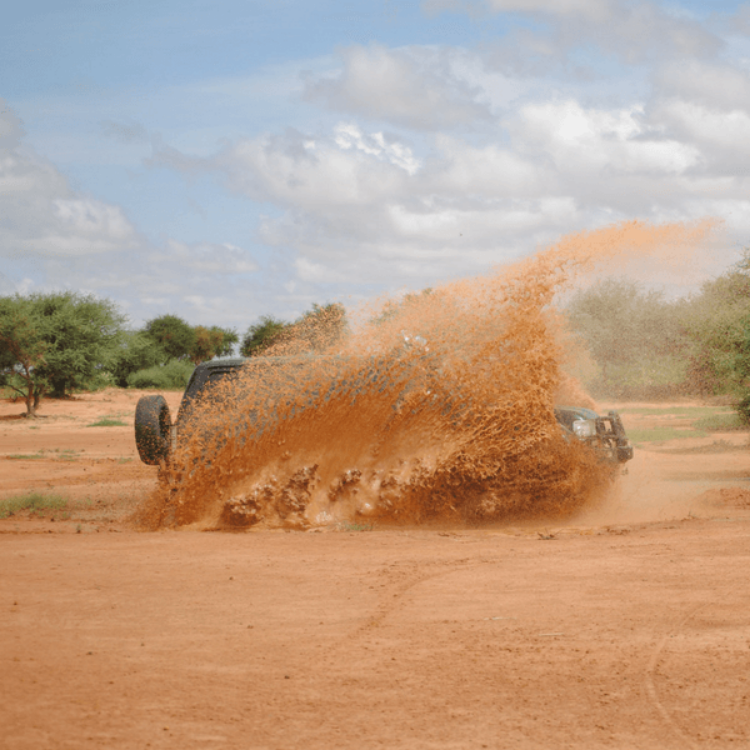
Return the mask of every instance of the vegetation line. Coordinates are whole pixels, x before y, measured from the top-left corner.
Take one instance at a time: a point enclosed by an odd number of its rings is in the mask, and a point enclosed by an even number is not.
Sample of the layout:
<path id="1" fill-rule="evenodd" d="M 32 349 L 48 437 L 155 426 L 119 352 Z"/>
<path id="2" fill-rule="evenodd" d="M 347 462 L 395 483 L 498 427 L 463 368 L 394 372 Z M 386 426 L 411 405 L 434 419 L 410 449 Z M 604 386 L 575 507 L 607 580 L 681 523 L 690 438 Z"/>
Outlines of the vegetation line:
<path id="1" fill-rule="evenodd" d="M 68 502 L 64 497 L 57 495 L 46 495 L 36 492 L 32 492 L 27 494 L 15 496 L 4 499 L 0 499 L 0 519 L 8 517 L 16 513 L 24 510 L 28 510 L 33 512 L 45 510 L 66 510 Z"/>

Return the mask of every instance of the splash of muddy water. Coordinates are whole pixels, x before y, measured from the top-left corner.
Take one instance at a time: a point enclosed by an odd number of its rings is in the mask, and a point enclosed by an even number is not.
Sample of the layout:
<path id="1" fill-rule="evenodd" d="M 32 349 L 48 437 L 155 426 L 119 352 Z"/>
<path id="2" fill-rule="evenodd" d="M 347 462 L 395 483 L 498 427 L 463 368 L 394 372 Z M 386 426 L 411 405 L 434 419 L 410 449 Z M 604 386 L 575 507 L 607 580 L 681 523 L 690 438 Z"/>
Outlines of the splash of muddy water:
<path id="1" fill-rule="evenodd" d="M 581 443 L 565 441 L 553 415 L 554 404 L 592 405 L 590 399 L 564 373 L 566 347 L 563 327 L 554 305 L 555 296 L 579 274 L 622 253 L 656 254 L 660 249 L 694 245 L 711 229 L 710 224 L 653 226 L 634 222 L 571 236 L 532 258 L 486 276 L 452 283 L 366 312 L 347 341 L 321 356 L 305 356 L 291 344 L 250 361 L 237 377 L 220 382 L 180 425 L 180 447 L 158 491 L 148 500 L 142 515 L 150 526 L 195 524 L 213 529 L 264 526 L 304 527 L 347 521 L 472 523 L 510 517 L 563 515 L 581 506 L 610 481 L 610 474 Z"/>

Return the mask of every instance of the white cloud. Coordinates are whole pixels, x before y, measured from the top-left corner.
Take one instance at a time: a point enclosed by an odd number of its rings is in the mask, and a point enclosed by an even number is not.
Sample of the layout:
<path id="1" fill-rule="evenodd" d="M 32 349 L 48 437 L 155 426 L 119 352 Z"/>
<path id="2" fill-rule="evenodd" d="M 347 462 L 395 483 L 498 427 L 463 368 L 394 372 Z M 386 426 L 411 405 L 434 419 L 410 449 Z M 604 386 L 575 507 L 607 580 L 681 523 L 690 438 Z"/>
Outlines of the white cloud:
<path id="1" fill-rule="evenodd" d="M 652 64 L 656 61 L 679 61 L 709 59 L 717 55 L 725 44 L 722 38 L 708 25 L 684 13 L 671 12 L 668 7 L 644 0 L 638 3 L 621 0 L 493 0 L 486 0 L 486 8 L 495 13 L 516 13 L 543 22 L 532 29 L 512 24 L 507 34 L 489 46 L 488 64 L 494 68 L 508 73 L 530 77 L 556 72 L 565 76 L 566 80 L 593 78 L 611 75 L 611 61 L 616 60 L 629 65 Z"/>
<path id="2" fill-rule="evenodd" d="M 390 138 L 381 132 L 377 132 L 366 136 L 356 124 L 348 123 L 341 123 L 336 126 L 334 140 L 337 146 L 345 150 L 352 148 L 360 150 L 367 154 L 375 156 L 380 160 L 389 162 L 403 169 L 412 176 L 421 164 L 414 156 L 411 148 L 395 139 Z"/>
<path id="3" fill-rule="evenodd" d="M 680 174 L 699 163 L 701 154 L 694 145 L 660 137 L 645 126 L 640 107 L 627 110 L 586 109 L 577 102 L 569 100 L 564 102 L 551 102 L 526 106 L 521 111 L 515 127 L 516 137 L 525 139 L 528 144 L 535 144 L 553 159 L 558 170 L 571 175 L 608 172 L 651 174 Z"/>
<path id="4" fill-rule="evenodd" d="M 725 110 L 750 110 L 750 72 L 739 67 L 722 62 L 695 60 L 671 61 L 655 71 L 655 94 L 660 97 L 678 98 L 701 106 Z"/>
<path id="5" fill-rule="evenodd" d="M 750 36 L 750 5 L 745 3 L 739 6 L 736 13 L 729 17 L 726 21 L 724 28 L 725 33 L 732 34 L 737 34 Z"/>
<path id="6" fill-rule="evenodd" d="M 204 167 L 217 169 L 225 174 L 232 189 L 258 200 L 270 200 L 285 206 L 324 212 L 334 206 L 351 209 L 366 207 L 399 190 L 406 170 L 394 161 L 403 162 L 409 148 L 394 141 L 387 145 L 380 145 L 376 137 L 370 136 L 369 141 L 377 146 L 368 150 L 354 145 L 364 145 L 365 139 L 342 139 L 341 131 L 333 138 L 313 139 L 295 131 L 288 131 L 284 135 L 263 137 L 239 141 L 204 163 Z M 342 144 L 337 146 L 336 136 Z"/>
<path id="7" fill-rule="evenodd" d="M 236 325 L 238 320 L 253 319 L 264 310 L 260 303 L 267 295 L 258 291 L 254 278 L 259 266 L 246 250 L 229 242 L 181 242 L 167 237 L 159 247 L 149 243 L 128 220 L 120 207 L 74 190 L 65 176 L 52 164 L 25 145 L 21 121 L 0 100 L 0 258 L 8 259 L 0 276 L 0 294 L 69 289 L 110 297 L 125 310 L 135 313 L 134 325 L 161 313 L 178 311 L 193 323 Z"/>
<path id="8" fill-rule="evenodd" d="M 124 144 L 143 143 L 148 143 L 151 137 L 146 128 L 140 123 L 132 121 L 126 122 L 119 122 L 107 119 L 101 123 L 101 130 L 102 134 L 119 142 Z"/>
<path id="9" fill-rule="evenodd" d="M 476 271 L 545 243 L 566 232 L 629 218 L 693 220 L 699 207 L 717 212 L 738 232 L 744 224 L 736 221 L 743 185 L 737 179 L 723 180 L 714 168 L 719 147 L 750 138 L 750 120 L 743 114 L 705 110 L 703 120 L 695 115 L 703 110 L 681 110 L 677 105 L 651 100 L 624 106 L 587 106 L 573 97 L 564 99 L 536 97 L 497 123 L 495 132 L 478 144 L 454 135 L 436 134 L 429 139 L 428 156 L 417 158 L 410 146 L 366 129 L 354 120 L 336 125 L 328 135 L 293 132 L 237 142 L 203 164 L 224 174 L 231 190 L 274 203 L 283 210 L 263 219 L 259 235 L 266 245 L 293 250 L 298 279 L 309 284 L 375 282 L 384 283 L 397 278 L 406 284 Z"/>
<path id="10" fill-rule="evenodd" d="M 547 13 L 553 15 L 585 15 L 591 17 L 610 15 L 613 3 L 606 0 L 487 0 L 488 7 L 494 12 Z"/>
<path id="11" fill-rule="evenodd" d="M 481 92 L 456 75 L 453 69 L 451 55 L 448 51 L 428 48 L 388 49 L 378 44 L 367 47 L 353 46 L 341 51 L 341 70 L 328 77 L 307 77 L 305 95 L 309 101 L 320 103 L 336 111 L 426 131 L 470 125 L 491 118 L 487 105 L 479 100 Z"/>
<path id="12" fill-rule="evenodd" d="M 480 271 L 499 261 L 526 253 L 566 232 L 631 218 L 693 220 L 697 211 L 715 211 L 738 234 L 745 226 L 739 217 L 748 183 L 738 166 L 750 161 L 750 84 L 742 63 L 717 57 L 724 44 L 713 25 L 655 3 L 584 0 L 486 0 L 483 12 L 514 14 L 509 33 L 493 47 L 461 48 L 352 46 L 339 53 L 339 66 L 325 72 L 321 65 L 303 80 L 306 100 L 347 115 L 339 119 L 316 119 L 315 127 L 280 127 L 234 139 L 209 156 L 188 155 L 172 145 L 156 144 L 152 163 L 189 175 L 217 173 L 232 193 L 272 207 L 260 220 L 256 238 L 278 256 L 284 255 L 296 277 L 277 285 L 298 298 L 317 287 L 350 284 L 426 284 L 437 279 Z M 430 10 L 469 8 L 467 3 L 434 2 L 424 5 Z M 535 21 L 524 29 L 513 25 L 520 15 Z"/>
<path id="13" fill-rule="evenodd" d="M 192 324 L 240 326 L 252 320 L 263 312 L 263 302 L 268 295 L 258 288 L 259 283 L 255 278 L 259 267 L 247 251 L 230 243 L 187 243 L 167 239 L 162 247 L 144 247 L 133 252 L 110 255 L 107 263 L 91 263 L 89 258 L 74 257 L 45 259 L 46 281 L 36 286 L 42 290 L 64 287 L 108 296 L 135 318 L 131 322 L 137 326 L 147 319 L 166 313 L 175 313 L 184 317 Z"/>
<path id="14" fill-rule="evenodd" d="M 17 285 L 15 284 L 0 271 L 0 296 L 4 296 L 13 294 L 14 292 L 18 291 Z"/>
<path id="15" fill-rule="evenodd" d="M 382 282 L 399 277 L 405 282 L 426 274 L 436 279 L 447 274 L 475 272 L 514 252 L 514 243 L 529 233 L 535 241 L 554 231 L 560 222 L 576 215 L 574 199 L 555 193 L 555 183 L 547 168 L 519 155 L 509 146 L 474 147 L 455 137 L 441 136 L 434 141 L 434 154 L 425 162 L 418 162 L 404 144 L 386 141 L 380 133 L 368 134 L 358 124 L 337 125 L 328 137 L 311 137 L 298 133 L 239 142 L 218 154 L 204 166 L 225 173 L 229 187 L 254 199 L 261 197 L 284 208 L 281 214 L 263 217 L 259 234 L 265 244 L 298 252 L 295 266 L 300 278 L 308 283 Z"/>
<path id="16" fill-rule="evenodd" d="M 510 198 L 530 198 L 549 188 L 549 181 L 552 177 L 542 160 L 535 160 L 522 155 L 508 144 L 491 143 L 480 147 L 471 145 L 455 137 L 441 136 L 436 139 L 436 147 L 439 155 L 430 165 L 430 173 L 425 177 L 426 189 L 447 195 L 455 194 L 458 200 L 475 199 L 495 200 Z"/>
<path id="17" fill-rule="evenodd" d="M 706 165 L 703 176 L 707 178 L 729 175 L 736 179 L 743 179 L 750 169 L 750 112 L 737 109 L 732 111 L 711 108 L 699 103 L 678 99 L 668 99 L 662 102 L 655 103 L 653 116 L 661 124 L 665 131 L 700 150 L 702 158 Z"/>
<path id="18" fill-rule="evenodd" d="M 23 129 L 20 121 L 6 106 L 0 113 L 0 256 L 9 257 L 21 254 L 44 255 L 85 255 L 116 252 L 139 244 L 139 238 L 120 208 L 74 191 L 64 176 L 50 163 L 23 144 Z"/>
<path id="19" fill-rule="evenodd" d="M 194 274 L 217 276 L 251 273 L 258 270 L 258 266 L 248 253 L 240 248 L 229 243 L 195 243 L 189 244 L 170 239 L 166 244 L 165 253 L 152 253 L 151 262 L 161 262 L 173 266 L 178 266 L 182 272 L 188 271 Z"/>

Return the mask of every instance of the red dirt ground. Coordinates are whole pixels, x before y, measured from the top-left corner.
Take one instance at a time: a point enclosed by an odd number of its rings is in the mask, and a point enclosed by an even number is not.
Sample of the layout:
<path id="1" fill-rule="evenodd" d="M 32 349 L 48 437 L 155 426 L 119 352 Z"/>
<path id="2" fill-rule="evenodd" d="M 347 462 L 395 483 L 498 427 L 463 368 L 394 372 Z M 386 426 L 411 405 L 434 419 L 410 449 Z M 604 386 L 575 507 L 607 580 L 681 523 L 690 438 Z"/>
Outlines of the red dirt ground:
<path id="1" fill-rule="evenodd" d="M 65 401 L 44 401 L 40 420 L 17 419 L 23 405 L 0 402 L 0 499 L 34 490 L 69 497 L 68 509 L 15 515 L 0 521 L 0 743 L 1 748 L 500 748 L 750 748 L 750 459 L 745 432 L 678 441 L 640 450 L 613 495 L 574 519 L 539 524 L 445 529 L 358 530 L 354 525 L 310 532 L 201 533 L 194 531 L 140 533 L 128 525 L 127 516 L 155 485 L 155 470 L 138 463 L 131 426 L 138 392 L 108 391 Z M 87 427 L 104 416 L 123 420 L 125 427 Z M 649 419 L 625 416 L 627 427 L 645 426 Z M 181 394 L 167 394 L 174 410 Z"/>

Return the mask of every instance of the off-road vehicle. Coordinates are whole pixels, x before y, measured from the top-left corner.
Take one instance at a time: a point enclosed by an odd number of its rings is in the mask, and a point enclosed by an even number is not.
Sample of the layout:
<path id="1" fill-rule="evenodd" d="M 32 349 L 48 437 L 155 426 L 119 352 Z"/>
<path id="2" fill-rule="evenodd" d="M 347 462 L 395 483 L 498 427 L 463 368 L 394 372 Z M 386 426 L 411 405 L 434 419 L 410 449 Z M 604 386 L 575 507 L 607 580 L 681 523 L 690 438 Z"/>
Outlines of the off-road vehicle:
<path id="1" fill-rule="evenodd" d="M 148 464 L 165 466 L 176 450 L 183 430 L 198 399 L 208 393 L 213 386 L 229 377 L 236 376 L 248 360 L 240 358 L 228 359 L 218 359 L 198 365 L 192 375 L 184 393 L 176 419 L 173 423 L 166 400 L 160 395 L 143 396 L 137 403 L 135 418 L 135 434 L 137 447 L 141 460 Z M 628 440 L 620 416 L 613 410 L 602 416 L 589 409 L 579 407 L 562 406 L 555 408 L 555 416 L 566 439 L 577 439 L 587 444 L 604 460 L 615 466 L 626 462 L 633 458 L 633 449 Z M 274 367 L 274 357 L 264 358 L 264 365 L 257 371 L 262 373 L 265 367 Z"/>

